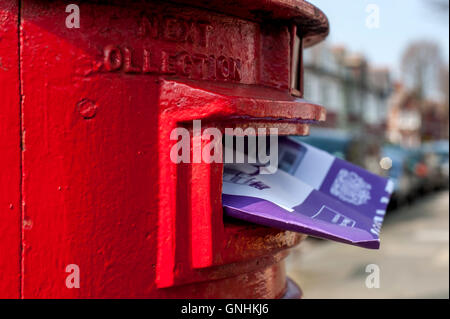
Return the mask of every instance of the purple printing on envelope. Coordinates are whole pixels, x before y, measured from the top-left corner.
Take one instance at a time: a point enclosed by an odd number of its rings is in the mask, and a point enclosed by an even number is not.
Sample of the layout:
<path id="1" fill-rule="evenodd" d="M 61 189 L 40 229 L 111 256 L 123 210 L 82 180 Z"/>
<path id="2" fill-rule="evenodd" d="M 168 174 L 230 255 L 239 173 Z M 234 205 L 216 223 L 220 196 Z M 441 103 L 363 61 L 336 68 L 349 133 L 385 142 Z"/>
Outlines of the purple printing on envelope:
<path id="1" fill-rule="evenodd" d="M 350 163 L 335 157 L 323 151 L 289 137 L 279 137 L 279 169 L 273 174 L 260 174 L 257 165 L 248 163 L 224 165 L 223 193 L 222 200 L 225 214 L 229 216 L 261 225 L 298 232 L 321 238 L 378 250 L 380 243 L 379 236 L 385 213 L 393 188 L 392 182 L 385 178 L 378 176 Z"/>

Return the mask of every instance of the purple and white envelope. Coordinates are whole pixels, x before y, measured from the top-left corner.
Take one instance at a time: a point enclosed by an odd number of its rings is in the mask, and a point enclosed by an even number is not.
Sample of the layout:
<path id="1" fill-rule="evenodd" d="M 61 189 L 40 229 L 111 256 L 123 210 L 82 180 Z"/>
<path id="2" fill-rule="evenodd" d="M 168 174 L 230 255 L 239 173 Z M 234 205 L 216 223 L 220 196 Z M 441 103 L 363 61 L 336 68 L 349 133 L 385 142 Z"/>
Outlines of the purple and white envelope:
<path id="1" fill-rule="evenodd" d="M 371 173 L 357 166 L 333 156 L 328 153 L 289 137 L 279 137 L 279 169 L 273 174 L 259 174 L 259 168 L 252 164 L 224 164 L 224 172 L 222 197 L 224 212 L 229 216 L 262 225 L 299 232 L 313 236 L 373 249 L 378 249 L 380 244 L 379 235 L 390 196 L 393 190 L 393 183 L 389 180 Z"/>

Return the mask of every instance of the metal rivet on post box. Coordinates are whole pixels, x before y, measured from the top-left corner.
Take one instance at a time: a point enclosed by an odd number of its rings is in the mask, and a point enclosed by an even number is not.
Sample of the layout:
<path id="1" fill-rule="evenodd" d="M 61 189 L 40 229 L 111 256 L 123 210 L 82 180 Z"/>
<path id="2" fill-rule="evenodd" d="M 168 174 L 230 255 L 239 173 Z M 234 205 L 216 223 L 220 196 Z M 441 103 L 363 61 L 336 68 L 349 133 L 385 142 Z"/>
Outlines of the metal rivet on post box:
<path id="1" fill-rule="evenodd" d="M 67 2 L 26 1 L 4 0 L 0 5 L 0 29 L 0 102 L 4 116 L 0 116 L 0 145 L 4 145 L 1 161 L 8 170 L 0 176 L 0 208 L 21 207 L 0 216 L 0 265 L 3 279 L 0 283 L 0 297 L 47 298 L 175 298 L 263 298 L 298 297 L 300 291 L 286 278 L 283 261 L 287 249 L 299 243 L 303 235 L 224 219 L 221 202 L 222 163 L 173 163 L 170 158 L 170 132 L 178 126 L 191 130 L 193 120 L 201 120 L 204 128 L 275 127 L 281 135 L 306 135 L 311 122 L 325 120 L 325 109 L 302 99 L 302 49 L 322 40 L 328 34 L 328 21 L 321 11 L 303 0 L 243 0 L 229 1 L 176 0 L 168 2 L 82 1 L 77 4 L 82 15 L 80 28 L 65 27 Z M 78 289 L 67 289 L 65 266 L 73 264 L 78 266 L 82 281 Z M 193 142 L 207 143 L 192 136 Z"/>
<path id="2" fill-rule="evenodd" d="M 77 109 L 81 116 L 85 119 L 91 119 L 96 116 L 97 110 L 97 105 L 94 101 L 87 99 L 82 99 L 81 101 L 77 103 Z"/>

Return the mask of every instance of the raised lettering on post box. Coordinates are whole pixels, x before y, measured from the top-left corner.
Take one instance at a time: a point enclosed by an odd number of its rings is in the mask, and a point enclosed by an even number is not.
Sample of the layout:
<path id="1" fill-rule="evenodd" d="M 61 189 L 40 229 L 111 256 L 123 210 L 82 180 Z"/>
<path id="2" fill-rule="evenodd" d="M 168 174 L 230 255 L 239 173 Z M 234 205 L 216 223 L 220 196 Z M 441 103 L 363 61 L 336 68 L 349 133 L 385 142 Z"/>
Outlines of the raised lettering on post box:
<path id="1" fill-rule="evenodd" d="M 125 17 L 123 23 L 128 24 L 132 35 L 125 40 L 114 41 L 114 37 L 108 37 L 107 43 L 103 46 L 101 54 L 102 58 L 92 63 L 80 62 L 77 72 L 85 76 L 95 73 L 112 72 L 141 75 L 164 75 L 184 77 L 197 80 L 208 80 L 252 84 L 256 84 L 260 57 L 260 53 L 258 49 L 258 39 L 260 35 L 259 25 L 242 21 L 234 18 L 220 16 L 209 19 L 201 19 L 172 14 L 168 15 L 142 13 L 129 22 L 129 16 Z M 104 36 L 113 32 L 109 29 Z"/>

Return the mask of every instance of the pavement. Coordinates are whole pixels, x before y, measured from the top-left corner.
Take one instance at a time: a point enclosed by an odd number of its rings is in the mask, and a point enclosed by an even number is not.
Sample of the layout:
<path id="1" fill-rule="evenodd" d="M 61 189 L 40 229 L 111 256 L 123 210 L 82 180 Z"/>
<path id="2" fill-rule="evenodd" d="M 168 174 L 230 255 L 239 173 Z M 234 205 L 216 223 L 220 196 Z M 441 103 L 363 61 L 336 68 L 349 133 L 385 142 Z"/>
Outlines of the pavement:
<path id="1" fill-rule="evenodd" d="M 437 192 L 418 198 L 411 204 L 387 213 L 381 233 L 381 246 L 379 250 L 371 250 L 329 241 L 308 238 L 298 246 L 292 249 L 290 255 L 287 259 L 287 271 L 289 276 L 301 286 L 305 298 L 322 298 L 326 299 L 357 298 L 449 298 L 449 191 Z M 372 279 L 378 274 L 379 282 L 378 289 L 376 285 L 376 280 L 367 280 L 370 275 Z M 378 271 L 373 272 L 373 268 L 366 270 L 367 265 L 373 265 Z M 366 286 L 367 281 L 372 288 Z"/>

